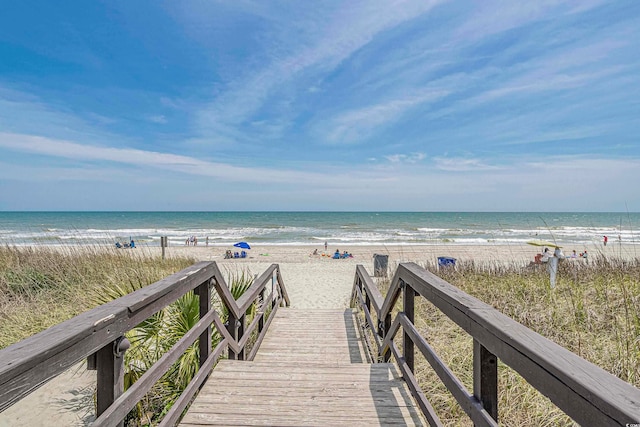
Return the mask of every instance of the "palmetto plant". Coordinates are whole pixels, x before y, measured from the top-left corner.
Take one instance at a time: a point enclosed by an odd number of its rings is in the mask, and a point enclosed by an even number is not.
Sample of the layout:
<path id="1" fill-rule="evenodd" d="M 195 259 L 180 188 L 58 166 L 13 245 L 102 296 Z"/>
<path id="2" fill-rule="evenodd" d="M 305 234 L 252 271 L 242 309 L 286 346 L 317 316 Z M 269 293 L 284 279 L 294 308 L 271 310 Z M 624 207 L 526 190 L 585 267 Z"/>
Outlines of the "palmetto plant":
<path id="1" fill-rule="evenodd" d="M 144 321 L 125 334 L 131 345 L 125 354 L 125 375 L 124 382 L 125 390 L 133 384 L 199 321 L 199 297 L 192 290 L 173 303 Z M 150 423 L 154 415 L 159 415 L 168 410 L 189 383 L 198 370 L 199 364 L 198 342 L 194 342 L 165 374 L 126 419 L 127 424 L 137 425 Z M 236 300 L 253 284 L 253 276 L 246 271 L 230 273 L 229 281 L 231 293 Z M 123 296 L 142 286 L 127 284 L 112 287 L 98 297 L 101 303 Z M 218 297 L 214 297 L 213 304 L 225 323 L 228 317 L 228 310 Z M 212 330 L 212 346 L 214 347 L 223 339 L 214 326 Z M 252 306 L 249 311 L 255 311 Z"/>

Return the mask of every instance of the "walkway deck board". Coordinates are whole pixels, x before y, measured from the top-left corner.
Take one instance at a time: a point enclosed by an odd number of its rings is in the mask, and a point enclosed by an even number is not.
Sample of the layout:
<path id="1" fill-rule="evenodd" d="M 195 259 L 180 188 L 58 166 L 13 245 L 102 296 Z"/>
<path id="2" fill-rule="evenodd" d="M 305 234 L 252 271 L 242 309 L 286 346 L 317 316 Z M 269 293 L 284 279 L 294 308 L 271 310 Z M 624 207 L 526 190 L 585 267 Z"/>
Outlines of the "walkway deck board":
<path id="1" fill-rule="evenodd" d="M 425 424 L 394 364 L 370 364 L 366 362 L 351 310 L 308 310 L 280 309 L 277 314 L 254 361 L 239 361 L 223 360 L 217 366 L 182 420 L 180 426 L 225 425 L 278 425 L 282 426 L 339 425 L 357 426 L 396 425 L 411 426 Z"/>

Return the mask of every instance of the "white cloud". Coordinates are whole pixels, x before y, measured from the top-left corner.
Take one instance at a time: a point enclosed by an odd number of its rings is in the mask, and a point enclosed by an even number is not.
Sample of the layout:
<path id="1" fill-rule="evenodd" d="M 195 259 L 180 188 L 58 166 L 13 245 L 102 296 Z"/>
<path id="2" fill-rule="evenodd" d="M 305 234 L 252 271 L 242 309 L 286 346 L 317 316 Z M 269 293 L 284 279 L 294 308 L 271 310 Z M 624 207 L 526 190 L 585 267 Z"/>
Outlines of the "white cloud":
<path id="1" fill-rule="evenodd" d="M 285 181 L 291 178 L 291 172 L 256 168 L 240 167 L 222 163 L 205 161 L 187 156 L 128 148 L 117 148 L 87 145 L 66 141 L 27 135 L 0 133 L 0 147 L 15 151 L 74 160 L 94 162 L 112 162 L 137 166 L 160 168 L 187 174 L 214 177 L 234 181 L 248 181 L 252 182 L 267 181 Z M 304 181 L 319 179 L 319 175 L 303 173 L 298 173 L 297 179 Z"/>
<path id="2" fill-rule="evenodd" d="M 499 167 L 487 164 L 482 159 L 447 157 L 436 157 L 433 159 L 436 168 L 440 170 L 454 172 L 488 171 L 501 169 Z"/>
<path id="3" fill-rule="evenodd" d="M 503 32 L 541 20 L 557 19 L 562 15 L 581 13 L 605 3 L 605 0 L 579 0 L 575 1 L 557 0 L 540 0 L 524 2 L 516 2 L 508 0 L 484 0 L 476 10 L 468 17 L 467 21 L 456 30 L 455 38 L 457 43 L 473 41 L 498 33 Z"/>
<path id="4" fill-rule="evenodd" d="M 426 155 L 423 153 L 412 153 L 410 154 L 397 154 L 385 156 L 388 161 L 392 163 L 417 163 L 425 159 Z"/>
<path id="5" fill-rule="evenodd" d="M 155 115 L 149 117 L 149 121 L 159 124 L 165 124 L 168 122 L 165 116 L 163 115 Z"/>
<path id="6" fill-rule="evenodd" d="M 402 98 L 385 101 L 356 110 L 349 111 L 336 117 L 331 120 L 331 127 L 333 128 L 329 133 L 327 137 L 330 142 L 338 143 L 362 141 L 371 135 L 379 128 L 395 122 L 402 117 L 404 113 L 413 108 L 423 104 L 435 101 L 447 95 L 448 91 L 423 90 L 416 93 Z"/>

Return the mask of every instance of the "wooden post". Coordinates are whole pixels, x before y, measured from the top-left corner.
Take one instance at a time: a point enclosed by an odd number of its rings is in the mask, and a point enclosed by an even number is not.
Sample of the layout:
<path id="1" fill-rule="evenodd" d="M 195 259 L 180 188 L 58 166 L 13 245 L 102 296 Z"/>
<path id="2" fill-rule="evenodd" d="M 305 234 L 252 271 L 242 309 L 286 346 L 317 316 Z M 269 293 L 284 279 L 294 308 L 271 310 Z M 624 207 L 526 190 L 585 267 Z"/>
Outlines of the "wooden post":
<path id="1" fill-rule="evenodd" d="M 403 297 L 403 310 L 409 321 L 413 324 L 414 322 L 414 310 L 415 292 L 413 288 L 406 283 L 402 281 Z M 403 356 L 407 365 L 412 373 L 414 371 L 414 344 L 407 332 L 404 330 L 403 337 Z"/>
<path id="2" fill-rule="evenodd" d="M 131 343 L 124 337 L 120 337 L 97 351 L 96 356 L 97 380 L 97 390 L 96 417 L 101 415 L 124 391 L 124 353 Z M 123 419 L 117 426 L 123 427 Z"/>
<path id="3" fill-rule="evenodd" d="M 498 421 L 498 410 L 497 357 L 486 349 L 484 346 L 474 339 L 473 342 L 473 379 L 474 395 L 494 420 Z"/>
<path id="4" fill-rule="evenodd" d="M 260 310 L 262 314 L 258 322 L 258 333 L 262 332 L 262 331 L 264 327 L 264 319 L 266 314 L 265 299 L 266 288 L 263 288 L 259 295 L 260 295 L 259 299 L 260 303 Z"/>
<path id="5" fill-rule="evenodd" d="M 160 240 L 160 244 L 162 249 L 162 258 L 164 261 L 165 257 L 165 249 L 168 245 L 168 241 L 167 236 L 161 236 Z"/>
<path id="6" fill-rule="evenodd" d="M 246 324 L 246 313 L 243 313 L 243 314 L 239 320 L 239 323 L 237 331 L 237 340 L 239 340 L 244 336 Z M 237 360 L 245 360 L 245 352 L 244 347 L 239 350 Z"/>
<path id="7" fill-rule="evenodd" d="M 369 293 L 364 290 L 364 286 L 362 284 L 362 280 L 358 278 L 358 287 L 360 291 L 360 293 L 365 295 L 365 306 L 370 313 L 371 309 L 371 301 Z M 378 313 L 376 313 L 377 317 Z M 369 325 L 372 326 L 374 325 Z"/>
<path id="8" fill-rule="evenodd" d="M 199 314 L 201 320 L 211 309 L 211 288 L 212 284 L 210 279 L 195 288 L 194 292 L 199 298 Z M 203 366 L 210 354 L 212 342 L 211 335 L 212 329 L 210 324 L 204 332 L 199 336 L 199 366 Z"/>
<path id="9" fill-rule="evenodd" d="M 391 328 L 392 321 L 391 320 L 391 313 L 388 313 L 385 317 L 384 321 L 382 324 L 382 328 L 379 329 L 379 335 L 384 338 Z M 390 350 L 385 353 L 383 357 L 383 362 L 387 364 L 390 360 L 392 352 Z"/>
<path id="10" fill-rule="evenodd" d="M 238 340 L 238 326 L 239 322 L 234 313 L 229 308 L 228 320 L 227 325 L 227 329 L 231 336 L 231 338 L 237 342 Z M 238 356 L 234 350 L 229 346 L 228 355 L 228 360 L 238 360 Z"/>

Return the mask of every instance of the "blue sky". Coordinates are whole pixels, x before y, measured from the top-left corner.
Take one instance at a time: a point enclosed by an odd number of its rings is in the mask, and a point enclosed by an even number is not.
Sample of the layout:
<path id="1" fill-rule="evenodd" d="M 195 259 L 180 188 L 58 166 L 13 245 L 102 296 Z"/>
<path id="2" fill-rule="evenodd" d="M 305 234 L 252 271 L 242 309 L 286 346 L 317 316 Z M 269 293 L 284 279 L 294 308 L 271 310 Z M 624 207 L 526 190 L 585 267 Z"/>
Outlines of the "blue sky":
<path id="1" fill-rule="evenodd" d="M 434 1 L 149 1 L 61 2 L 24 0 L 3 6 L 0 21 L 0 210 L 325 210 L 472 211 L 640 211 L 640 2 L 635 0 Z"/>

